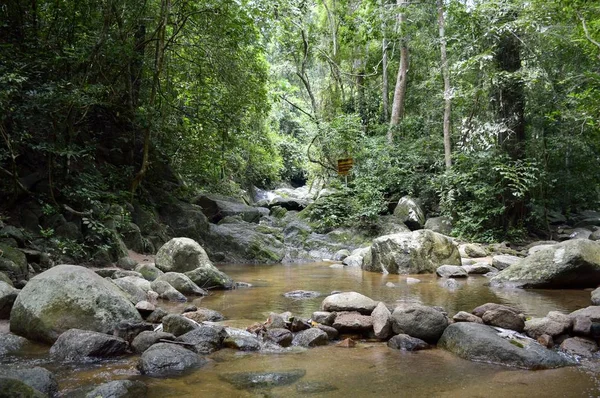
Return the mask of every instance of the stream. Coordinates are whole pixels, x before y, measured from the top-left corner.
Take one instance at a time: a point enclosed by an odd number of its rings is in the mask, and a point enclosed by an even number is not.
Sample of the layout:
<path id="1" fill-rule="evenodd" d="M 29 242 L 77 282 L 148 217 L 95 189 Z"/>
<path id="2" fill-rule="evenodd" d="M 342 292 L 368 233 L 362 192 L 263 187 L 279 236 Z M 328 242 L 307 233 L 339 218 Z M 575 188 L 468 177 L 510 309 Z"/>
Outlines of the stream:
<path id="1" fill-rule="evenodd" d="M 142 379 L 149 387 L 149 397 L 191 397 L 208 395 L 212 397 L 303 396 L 294 384 L 266 390 L 239 390 L 219 378 L 220 374 L 232 372 L 267 371 L 302 369 L 306 371 L 303 382 L 326 382 L 337 389 L 310 395 L 332 397 L 399 396 L 480 397 L 484 396 L 545 397 L 600 396 L 599 371 L 592 369 L 592 365 L 541 371 L 529 371 L 467 361 L 439 349 L 414 352 L 403 352 L 388 348 L 385 343 L 364 341 L 350 349 L 331 345 L 282 354 L 246 353 L 225 349 L 211 355 L 212 362 L 205 367 L 176 378 L 159 379 L 140 376 L 136 368 L 137 356 L 85 365 L 66 365 L 52 363 L 47 356 L 48 347 L 33 347 L 19 356 L 4 359 L 21 366 L 44 365 L 58 376 L 62 396 L 81 396 L 80 388 L 120 378 Z M 257 322 L 264 322 L 270 312 L 290 311 L 294 314 L 309 318 L 312 312 L 319 309 L 322 299 L 332 291 L 357 291 L 373 299 L 390 304 L 405 302 L 420 302 L 426 305 L 444 307 L 450 316 L 461 310 L 471 311 L 474 307 L 489 302 L 502 303 L 520 308 L 527 316 L 541 317 L 554 310 L 567 313 L 589 305 L 590 295 L 586 290 L 521 290 L 493 289 L 486 286 L 487 277 L 472 277 L 458 281 L 458 286 L 451 288 L 445 287 L 442 279 L 432 275 L 412 275 L 421 282 L 408 285 L 406 275 L 386 275 L 366 272 L 353 268 L 332 268 L 324 263 L 258 266 L 254 265 L 226 265 L 218 267 L 236 280 L 250 283 L 253 287 L 211 292 L 211 296 L 195 298 L 184 304 L 160 303 L 168 312 L 180 312 L 189 304 L 217 310 L 227 318 L 224 324 L 243 328 Z M 311 299 L 293 299 L 284 297 L 283 293 L 300 289 L 322 292 L 322 297 Z"/>

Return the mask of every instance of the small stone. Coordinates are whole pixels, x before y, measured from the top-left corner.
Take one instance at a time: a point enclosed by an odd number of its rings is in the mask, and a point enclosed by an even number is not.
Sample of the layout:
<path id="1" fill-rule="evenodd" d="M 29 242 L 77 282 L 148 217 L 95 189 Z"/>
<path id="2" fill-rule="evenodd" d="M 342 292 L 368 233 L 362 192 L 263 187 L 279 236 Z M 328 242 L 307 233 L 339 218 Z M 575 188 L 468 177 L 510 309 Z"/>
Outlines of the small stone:
<path id="1" fill-rule="evenodd" d="M 546 334 L 543 334 L 537 338 L 538 343 L 548 348 L 552 348 L 554 345 L 554 343 L 552 337 Z"/>
<path id="2" fill-rule="evenodd" d="M 422 350 L 430 348 L 429 344 L 422 340 L 405 334 L 400 334 L 392 337 L 387 343 L 388 347 L 404 351 L 415 351 Z"/>
<path id="3" fill-rule="evenodd" d="M 298 332 L 312 328 L 311 327 L 311 326 L 306 320 L 299 318 L 293 318 L 292 320 L 292 324 L 291 322 L 290 330 L 295 333 Z"/>
<path id="4" fill-rule="evenodd" d="M 456 322 L 471 322 L 483 324 L 483 320 L 479 317 L 464 311 L 461 311 L 454 315 L 452 319 Z"/>
<path id="5" fill-rule="evenodd" d="M 148 301 L 140 301 L 135 306 L 139 313 L 144 317 L 150 315 L 152 312 L 156 310 L 156 306 Z"/>
<path id="6" fill-rule="evenodd" d="M 187 305 L 182 312 L 182 314 L 184 314 L 190 312 L 194 312 L 198 310 L 198 308 L 196 306 L 192 305 Z"/>
<path id="7" fill-rule="evenodd" d="M 320 324 L 316 327 L 323 331 L 327 333 L 329 339 L 332 340 L 337 338 L 339 334 L 338 330 L 330 326 Z"/>
<path id="8" fill-rule="evenodd" d="M 336 347 L 348 348 L 352 348 L 356 346 L 356 341 L 350 338 L 347 338 L 343 340 L 336 344 Z"/>
<path id="9" fill-rule="evenodd" d="M 416 278 L 408 277 L 406 279 L 406 283 L 410 285 L 411 284 L 416 284 L 421 282 L 421 280 Z"/>
<path id="10" fill-rule="evenodd" d="M 332 325 L 334 320 L 335 320 L 336 314 L 331 312 L 321 311 L 317 311 L 312 313 L 311 319 L 315 322 L 325 325 L 330 326 Z"/>

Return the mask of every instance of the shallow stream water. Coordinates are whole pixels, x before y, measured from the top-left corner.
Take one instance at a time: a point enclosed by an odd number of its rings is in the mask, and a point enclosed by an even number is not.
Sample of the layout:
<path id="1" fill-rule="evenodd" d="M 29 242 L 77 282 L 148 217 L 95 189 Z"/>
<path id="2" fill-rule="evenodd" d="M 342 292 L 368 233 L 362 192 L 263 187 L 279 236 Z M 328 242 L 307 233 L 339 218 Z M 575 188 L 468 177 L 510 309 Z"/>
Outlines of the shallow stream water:
<path id="1" fill-rule="evenodd" d="M 384 343 L 360 342 L 354 349 L 342 348 L 332 345 L 310 349 L 306 351 L 282 354 L 243 353 L 226 349 L 211 355 L 212 361 L 208 366 L 177 378 L 155 379 L 140 376 L 136 369 L 137 357 L 98 364 L 67 366 L 52 363 L 47 360 L 47 348 L 34 348 L 22 358 L 12 358 L 11 362 L 18 366 L 44 365 L 58 375 L 63 396 L 76 396 L 81 387 L 121 378 L 137 378 L 149 384 L 149 397 L 245 397 L 258 396 L 281 397 L 302 396 L 293 385 L 258 391 L 238 390 L 218 377 L 223 373 L 254 371 L 275 371 L 301 369 L 307 371 L 301 381 L 330 383 L 337 390 L 310 395 L 333 397 L 393 396 L 408 397 L 591 397 L 600 396 L 598 373 L 587 366 L 540 371 L 527 371 L 467 361 L 439 349 L 409 353 L 389 349 Z M 408 285 L 406 275 L 385 275 L 347 268 L 335 269 L 324 263 L 262 266 L 230 265 L 218 267 L 236 280 L 251 283 L 254 287 L 213 293 L 208 297 L 194 299 L 185 304 L 161 304 L 166 309 L 179 312 L 188 304 L 219 310 L 227 319 L 224 324 L 240 327 L 264 321 L 270 312 L 288 312 L 308 318 L 318 308 L 323 298 L 296 300 L 283 297 L 283 293 L 298 289 L 318 291 L 325 296 L 332 291 L 356 291 L 384 303 L 416 302 L 444 307 L 450 316 L 461 310 L 470 311 L 476 306 L 489 302 L 503 303 L 517 307 L 528 316 L 545 316 L 549 311 L 558 310 L 566 313 L 589 305 L 590 295 L 589 291 L 511 290 L 488 288 L 486 277 L 471 277 L 452 289 L 445 287 L 442 280 L 433 275 L 412 275 L 422 282 Z M 385 286 L 389 281 L 396 286 Z"/>

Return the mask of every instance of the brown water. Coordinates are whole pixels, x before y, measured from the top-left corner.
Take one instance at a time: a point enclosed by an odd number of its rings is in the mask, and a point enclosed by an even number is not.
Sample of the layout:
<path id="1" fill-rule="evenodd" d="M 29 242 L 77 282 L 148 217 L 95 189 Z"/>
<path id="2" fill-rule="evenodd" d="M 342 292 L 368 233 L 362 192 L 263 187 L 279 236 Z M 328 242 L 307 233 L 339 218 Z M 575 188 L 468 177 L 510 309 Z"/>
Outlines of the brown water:
<path id="1" fill-rule="evenodd" d="M 213 354 L 209 365 L 184 376 L 166 379 L 153 379 L 140 376 L 135 368 L 137 357 L 101 364 L 72 367 L 47 363 L 45 352 L 37 351 L 33 359 L 16 361 L 23 365 L 43 363 L 57 373 L 61 380 L 61 390 L 68 395 L 84 385 L 93 385 L 120 378 L 139 378 L 148 384 L 151 397 L 243 397 L 262 396 L 281 397 L 300 396 L 295 385 L 256 391 L 237 390 L 231 385 L 219 379 L 220 374 L 233 372 L 305 369 L 307 374 L 301 380 L 328 382 L 338 390 L 311 395 L 331 397 L 431 397 L 509 397 L 585 397 L 600 396 L 597 380 L 598 372 L 590 370 L 590 366 L 542 371 L 525 371 L 463 360 L 439 349 L 409 353 L 389 349 L 384 343 L 360 342 L 356 348 L 348 349 L 332 345 L 294 353 L 278 354 L 241 353 L 227 349 Z M 388 304 L 408 301 L 444 307 L 451 315 L 461 310 L 469 311 L 478 305 L 488 302 L 504 303 L 518 307 L 529 316 L 543 316 L 552 310 L 567 312 L 589 305 L 589 291 L 531 291 L 492 289 L 485 286 L 487 278 L 473 277 L 463 281 L 454 289 L 445 288 L 441 280 L 431 275 L 413 275 L 422 281 L 416 284 L 406 284 L 406 276 L 367 273 L 356 269 L 332 269 L 326 264 L 305 264 L 300 265 L 250 266 L 225 266 L 219 267 L 236 280 L 252 283 L 254 287 L 213 293 L 210 297 L 193 299 L 192 304 L 218 310 L 227 317 L 226 324 L 242 327 L 258 321 L 264 321 L 270 312 L 290 311 L 296 315 L 308 317 L 319 308 L 322 298 L 299 300 L 284 298 L 282 294 L 295 289 L 314 290 L 328 295 L 333 290 L 356 291 Z M 186 304 L 163 305 L 173 311 L 183 309 Z M 387 282 L 395 283 L 396 287 L 386 287 Z"/>

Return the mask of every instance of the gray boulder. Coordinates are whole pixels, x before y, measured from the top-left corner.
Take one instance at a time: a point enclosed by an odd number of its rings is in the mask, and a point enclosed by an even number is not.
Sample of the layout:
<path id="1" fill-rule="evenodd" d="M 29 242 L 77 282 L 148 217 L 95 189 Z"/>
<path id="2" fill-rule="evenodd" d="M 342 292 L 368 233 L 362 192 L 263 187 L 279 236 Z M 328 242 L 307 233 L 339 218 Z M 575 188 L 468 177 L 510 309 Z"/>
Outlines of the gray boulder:
<path id="1" fill-rule="evenodd" d="M 486 303 L 475 308 L 472 312 L 475 316 L 482 318 L 484 314 L 488 311 L 500 309 L 504 309 L 509 310 L 513 312 L 518 315 L 520 312 L 518 309 L 504 305 L 495 303 Z"/>
<path id="2" fill-rule="evenodd" d="M 388 347 L 399 350 L 404 351 L 415 351 L 422 350 L 430 348 L 429 344 L 422 340 L 405 334 L 399 334 L 392 337 L 387 343 Z"/>
<path id="3" fill-rule="evenodd" d="M 2 243 L 0 243 L 0 253 L 3 253 L 0 257 L 0 271 L 7 275 L 14 284 L 22 281 L 27 280 L 29 271 L 26 257 L 24 253 L 18 249 Z"/>
<path id="4" fill-rule="evenodd" d="M 15 397 L 32 398 L 46 398 L 47 396 L 41 392 L 35 389 L 28 385 L 24 382 L 18 379 L 14 378 L 4 377 L 0 376 L 0 393 L 2 397 L 11 398 Z"/>
<path id="5" fill-rule="evenodd" d="M 175 336 L 171 333 L 150 331 L 143 331 L 135 337 L 131 344 L 133 351 L 139 354 L 143 353 L 145 351 L 153 345 L 160 342 L 160 340 L 175 340 Z"/>
<path id="6" fill-rule="evenodd" d="M 481 246 L 477 244 L 466 244 L 461 246 L 462 252 L 463 250 L 466 255 L 466 257 L 473 258 L 479 258 L 486 257 L 487 253 L 485 249 Z"/>
<path id="7" fill-rule="evenodd" d="M 433 308 L 418 304 L 407 304 L 396 307 L 392 313 L 392 321 L 394 334 L 407 334 L 425 341 L 429 343 L 436 343 L 448 325 L 448 320 L 441 312 Z"/>
<path id="8" fill-rule="evenodd" d="M 58 265 L 31 279 L 18 296 L 12 310 L 10 320 L 10 329 L 14 333 L 35 341 L 53 343 L 61 333 L 73 328 L 77 328 L 105 333 L 111 333 L 116 326 L 123 321 L 141 322 L 142 318 L 134 306 L 114 284 L 102 278 L 92 271 L 80 266 L 68 265 Z"/>
<path id="9" fill-rule="evenodd" d="M 260 350 L 261 346 L 259 341 L 256 335 L 247 331 L 239 329 L 227 327 L 225 329 L 227 337 L 223 341 L 224 346 L 242 351 L 255 351 Z"/>
<path id="10" fill-rule="evenodd" d="M 183 273 L 195 270 L 197 268 L 206 265 L 212 265 L 211 261 L 202 246 L 192 239 L 186 238 L 173 238 L 162 246 L 157 252 L 155 260 L 155 264 L 157 268 L 164 272 L 176 272 Z"/>
<path id="11" fill-rule="evenodd" d="M 436 269 L 436 273 L 439 277 L 450 278 L 464 278 L 468 277 L 466 270 L 462 266 L 448 265 L 442 265 Z"/>
<path id="12" fill-rule="evenodd" d="M 186 295 L 190 295 L 207 296 L 208 292 L 201 288 L 190 279 L 187 275 L 175 272 L 168 272 L 158 277 L 155 281 L 164 281 L 168 282 L 171 286 L 181 293 Z"/>
<path id="13" fill-rule="evenodd" d="M 265 208 L 252 207 L 244 204 L 232 198 L 214 194 L 202 194 L 193 200 L 193 203 L 201 207 L 204 214 L 210 222 L 217 223 L 225 217 L 238 216 L 244 221 L 257 224 L 261 217 L 269 214 L 269 210 Z"/>
<path id="14" fill-rule="evenodd" d="M 592 305 L 596 306 L 600 305 L 600 288 L 596 288 L 591 294 L 591 299 Z M 2 313 L 1 312 L 2 305 L 0 304 L 0 314 Z M 1 303 L 2 299 L 1 298 L 1 293 L 0 294 L 0 303 Z M 1 287 L 0 286 L 0 290 L 1 292 Z M 1 315 L 0 315 L 0 320 L 1 319 Z"/>
<path id="15" fill-rule="evenodd" d="M 124 294 L 128 297 L 133 304 L 137 304 L 139 302 L 144 301 L 148 298 L 146 292 L 140 288 L 134 283 L 124 278 L 118 279 L 110 279 L 116 286 L 122 290 Z"/>
<path id="16" fill-rule="evenodd" d="M 350 254 L 349 250 L 345 249 L 342 249 L 335 253 L 333 257 L 332 256 L 332 260 L 337 261 L 342 261 L 349 256 L 350 256 Z"/>
<path id="17" fill-rule="evenodd" d="M 366 315 L 370 315 L 377 305 L 377 302 L 357 292 L 345 292 L 343 293 L 333 294 L 324 299 L 321 305 L 322 310 L 330 312 L 355 311 Z"/>
<path id="18" fill-rule="evenodd" d="M 188 344 L 194 345 L 193 346 L 194 351 L 200 354 L 209 354 L 221 348 L 224 340 L 228 336 L 224 328 L 220 326 L 206 325 L 200 325 L 199 327 L 184 334 L 178 337 L 177 340 Z"/>
<path id="19" fill-rule="evenodd" d="M 312 347 L 324 345 L 328 345 L 329 338 L 326 332 L 318 328 L 312 328 L 298 332 L 295 336 L 291 344 L 295 346 L 308 347 Z"/>
<path id="20" fill-rule="evenodd" d="M 125 354 L 128 346 L 127 342 L 120 338 L 102 333 L 76 329 L 70 329 L 60 335 L 49 351 L 52 358 L 64 361 L 82 361 L 94 358 L 105 358 L 119 356 Z"/>
<path id="21" fill-rule="evenodd" d="M 499 270 L 503 270 L 511 266 L 521 260 L 521 258 L 516 256 L 508 255 L 496 255 L 492 257 L 492 266 L 497 269 Z"/>
<path id="22" fill-rule="evenodd" d="M 524 330 L 525 324 L 524 320 L 517 314 L 515 312 L 505 308 L 498 308 L 487 311 L 483 314 L 482 319 L 485 324 L 502 328 L 514 330 L 518 332 L 522 332 Z"/>
<path id="23" fill-rule="evenodd" d="M 19 380 L 34 389 L 50 397 L 54 397 L 58 392 L 58 383 L 54 374 L 46 369 L 41 367 L 23 368 L 6 367 L 4 368 L 0 368 L 0 378 L 7 378 Z M 0 393 L 1 397 L 4 391 Z"/>
<path id="24" fill-rule="evenodd" d="M 453 317 L 454 322 L 466 322 L 483 323 L 483 320 L 479 317 L 464 311 L 461 311 L 456 314 Z"/>
<path id="25" fill-rule="evenodd" d="M 198 286 L 203 289 L 232 289 L 234 285 L 233 280 L 223 272 L 219 270 L 213 265 L 208 263 L 203 266 L 197 268 L 192 271 L 185 273 L 188 278 Z"/>
<path id="26" fill-rule="evenodd" d="M 289 347 L 292 343 L 293 339 L 293 335 L 289 330 L 281 328 L 274 328 L 268 330 L 266 334 L 266 338 L 278 344 L 283 347 Z"/>
<path id="27" fill-rule="evenodd" d="M 571 361 L 557 353 L 542 346 L 533 340 L 527 339 L 505 339 L 493 327 L 476 323 L 460 322 L 448 326 L 438 342 L 438 347 L 445 349 L 464 359 L 526 369 L 548 369 L 574 365 Z"/>
<path id="28" fill-rule="evenodd" d="M 386 272 L 400 274 L 433 273 L 440 265 L 461 265 L 461 259 L 456 245 L 446 236 L 427 230 L 421 230 L 410 233 L 403 233 L 383 236 L 374 240 L 371 249 L 371 264 L 362 266 L 364 270 L 376 272 Z"/>
<path id="29" fill-rule="evenodd" d="M 412 230 L 421 229 L 425 223 L 425 214 L 423 210 L 418 201 L 408 196 L 405 196 L 400 199 L 393 213 L 395 217 L 405 224 Z"/>
<path id="30" fill-rule="evenodd" d="M 568 338 L 561 343 L 560 349 L 570 354 L 576 355 L 582 357 L 592 357 L 594 353 L 598 351 L 598 346 L 594 340 L 588 338 L 578 337 L 571 337 L 573 338 Z"/>
<path id="31" fill-rule="evenodd" d="M 428 218 L 424 225 L 424 229 L 428 229 L 434 232 L 439 233 L 445 235 L 450 235 L 453 227 L 451 218 L 444 216 L 438 217 Z"/>
<path id="32" fill-rule="evenodd" d="M 197 323 L 181 315 L 174 314 L 170 314 L 162 318 L 163 332 L 170 333 L 176 336 L 180 336 L 193 330 L 198 328 L 199 326 Z"/>
<path id="33" fill-rule="evenodd" d="M 2 333 L 0 336 L 0 356 L 8 354 L 14 353 L 22 349 L 27 342 L 27 339 L 13 334 L 7 333 Z"/>
<path id="34" fill-rule="evenodd" d="M 19 291 L 10 285 L 0 280 L 0 319 L 9 319 L 11 310 L 19 292 Z"/>
<path id="35" fill-rule="evenodd" d="M 572 326 L 572 319 L 567 315 L 553 311 L 543 318 L 533 318 L 525 321 L 524 330 L 528 336 L 536 339 L 545 334 L 554 338 L 563 334 L 568 333 Z"/>
<path id="36" fill-rule="evenodd" d="M 144 264 L 139 264 L 135 269 L 135 271 L 139 272 L 143 277 L 145 279 L 149 281 L 153 281 L 163 274 L 163 271 L 162 271 L 156 267 L 154 263 L 142 263 Z"/>
<path id="37" fill-rule="evenodd" d="M 119 280 L 127 282 L 132 284 L 146 293 L 152 289 L 151 284 L 151 282 L 143 278 L 136 276 L 126 276 L 119 278 L 116 279 L 112 278 L 115 280 Z"/>
<path id="38" fill-rule="evenodd" d="M 163 222 L 168 225 L 172 232 L 170 236 L 186 237 L 198 241 L 202 241 L 203 237 L 208 233 L 210 224 L 202 211 L 202 208 L 196 205 L 183 202 L 177 202 L 165 206 L 160 209 L 160 215 Z M 137 223 L 144 232 L 144 225 L 136 220 L 136 225 Z M 160 242 L 162 236 L 158 236 L 157 242 Z M 180 270 L 168 269 L 171 271 L 183 272 Z M 155 234 L 158 231 L 147 231 Z M 156 230 L 161 230 L 154 225 Z M 163 235 L 159 233 L 158 235 Z"/>
<path id="39" fill-rule="evenodd" d="M 540 251 L 514 264 L 491 279 L 491 285 L 496 286 L 531 288 L 576 288 L 597 287 L 600 283 L 600 244 L 587 240 L 577 239 L 563 242 L 545 250 Z"/>
<path id="40" fill-rule="evenodd" d="M 146 396 L 148 389 L 144 382 L 133 380 L 115 380 L 100 385 L 95 388 L 86 395 L 86 398 L 137 398 Z"/>
<path id="41" fill-rule="evenodd" d="M 160 298 L 176 302 L 186 302 L 187 298 L 180 292 L 172 286 L 167 281 L 157 279 L 151 283 L 152 290 L 156 292 Z"/>
<path id="42" fill-rule="evenodd" d="M 154 377 L 162 377 L 172 375 L 203 366 L 207 363 L 206 359 L 191 351 L 178 345 L 167 343 L 159 343 L 153 345 L 143 353 L 138 364 L 138 368 L 142 374 Z"/>
<path id="43" fill-rule="evenodd" d="M 315 322 L 325 325 L 330 326 L 332 325 L 334 320 L 335 320 L 336 314 L 332 312 L 324 311 L 317 311 L 312 313 L 311 319 Z"/>
<path id="44" fill-rule="evenodd" d="M 467 273 L 469 275 L 475 274 L 476 275 L 483 275 L 492 272 L 497 272 L 497 270 L 491 266 L 485 263 L 479 262 L 481 263 L 477 263 L 470 265 L 464 265 L 463 263 L 462 267 Z"/>

